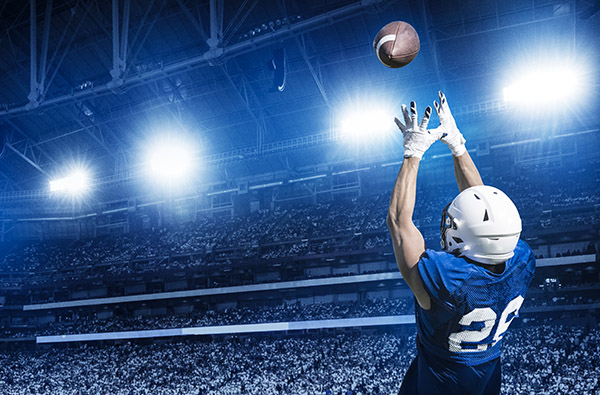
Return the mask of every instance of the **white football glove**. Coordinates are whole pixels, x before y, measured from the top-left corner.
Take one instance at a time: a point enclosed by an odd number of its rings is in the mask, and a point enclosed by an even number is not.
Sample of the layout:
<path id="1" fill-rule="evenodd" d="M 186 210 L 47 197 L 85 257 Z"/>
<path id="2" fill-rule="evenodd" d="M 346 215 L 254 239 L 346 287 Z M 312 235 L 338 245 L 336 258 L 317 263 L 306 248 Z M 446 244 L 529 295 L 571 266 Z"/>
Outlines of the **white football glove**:
<path id="1" fill-rule="evenodd" d="M 405 123 L 403 123 L 397 118 L 393 119 L 403 134 L 404 142 L 404 158 L 414 157 L 421 158 L 423 155 L 432 144 L 441 137 L 441 131 L 433 130 L 428 131 L 427 127 L 431 114 L 431 107 L 427 107 L 423 118 L 420 124 L 418 123 L 416 105 L 413 100 L 410 105 L 411 115 L 409 115 L 407 108 L 403 103 L 402 110 Z"/>
<path id="2" fill-rule="evenodd" d="M 439 90 L 439 96 L 440 104 L 436 101 L 434 101 L 434 106 L 440 121 L 440 125 L 435 129 L 436 133 L 441 133 L 441 140 L 448 145 L 454 157 L 455 156 L 459 156 L 465 153 L 466 149 L 465 145 L 466 141 L 462 134 L 458 128 L 449 108 L 445 95 Z"/>

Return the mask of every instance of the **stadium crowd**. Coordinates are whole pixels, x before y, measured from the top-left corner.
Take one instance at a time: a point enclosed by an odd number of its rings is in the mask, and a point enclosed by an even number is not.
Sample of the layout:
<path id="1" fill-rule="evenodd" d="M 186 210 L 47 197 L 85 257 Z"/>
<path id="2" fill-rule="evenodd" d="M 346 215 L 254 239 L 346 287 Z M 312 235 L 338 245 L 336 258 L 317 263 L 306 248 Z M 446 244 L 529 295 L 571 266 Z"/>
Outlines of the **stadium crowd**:
<path id="1" fill-rule="evenodd" d="M 0 393 L 10 395 L 35 393 L 134 394 L 160 393 L 165 394 L 338 394 L 347 395 L 396 393 L 415 353 L 415 336 L 413 331 L 399 329 L 393 332 L 366 334 L 334 334 L 292 335 L 282 337 L 236 336 L 175 342 L 128 342 L 120 344 L 57 346 L 17 349 L 0 353 Z M 559 325 L 546 325 L 537 327 L 511 328 L 504 337 L 502 355 L 502 394 L 557 394 L 562 393 L 595 394 L 600 392 L 600 329 Z"/>
<path id="2" fill-rule="evenodd" d="M 281 337 L 233 337 L 174 342 L 134 342 L 119 344 L 36 347 L 0 352 L 0 394 L 39 393 L 123 393 L 277 394 L 281 393 L 362 394 L 395 393 L 415 353 L 414 334 L 385 332 L 376 334 L 316 334 Z M 181 272 L 209 266 L 241 264 L 260 260 L 267 263 L 294 257 L 371 250 L 390 251 L 390 242 L 385 222 L 390 191 L 379 194 L 316 204 L 261 210 L 244 216 L 199 218 L 191 222 L 78 241 L 44 241 L 2 246 L 0 257 L 0 288 L 54 282 L 65 284 L 72 280 L 122 278 L 144 273 Z M 243 304 L 223 309 L 197 304 L 191 314 L 135 315 L 130 311 L 100 320 L 94 312 L 76 313 L 52 323 L 18 327 L 0 324 L 0 337 L 27 337 L 37 335 L 133 330 L 412 314 L 415 306 L 412 298 L 341 303 L 258 305 Z M 503 392 L 511 394 L 566 393 L 600 393 L 600 329 L 546 324 L 512 329 L 505 336 L 503 371 Z M 532 234 L 549 229 L 567 230 L 600 225 L 600 215 L 592 208 L 600 203 L 600 181 L 598 172 L 585 183 L 577 182 L 585 175 L 569 174 L 560 183 L 526 176 L 491 179 L 490 184 L 516 193 L 512 196 L 523 214 L 524 230 Z M 435 185 L 419 185 L 415 221 L 422 231 L 429 246 L 439 242 L 439 217 L 442 209 L 456 193 L 456 189 Z M 595 294 L 560 293 L 558 280 L 528 298 L 523 308 L 570 305 L 597 305 L 600 300 Z M 562 256 L 597 253 L 596 243 L 556 254 Z M 210 286 L 224 286 L 215 280 Z"/>
<path id="3" fill-rule="evenodd" d="M 259 211 L 246 216 L 237 216 L 230 218 L 200 218 L 193 222 L 117 235 L 69 242 L 45 241 L 3 246 L 0 256 L 0 284 L 9 285 L 21 282 L 31 284 L 66 281 L 77 279 L 99 279 L 133 274 L 191 269 L 219 265 L 243 264 L 250 261 L 282 259 L 292 256 L 296 257 L 376 249 L 391 249 L 385 222 L 389 193 L 382 194 L 294 208 Z M 525 232 L 535 233 L 539 229 L 558 226 L 562 230 L 583 223 L 590 225 L 600 225 L 600 215 L 587 212 L 583 214 L 576 210 L 574 214 L 554 217 L 541 209 L 552 203 L 542 204 L 533 194 L 519 203 L 532 209 L 523 211 Z M 415 210 L 415 222 L 422 229 L 428 245 L 435 247 L 439 242 L 439 216 L 443 207 L 452 197 L 447 190 L 438 186 L 418 190 L 423 195 Z M 576 195 L 571 199 L 562 196 L 550 195 L 550 201 L 570 202 L 571 212 L 577 204 L 593 205 L 600 202 L 600 193 L 583 198 Z M 597 247 L 592 242 L 586 247 L 561 254 L 595 253 Z M 17 281 L 14 276 L 21 276 Z"/>

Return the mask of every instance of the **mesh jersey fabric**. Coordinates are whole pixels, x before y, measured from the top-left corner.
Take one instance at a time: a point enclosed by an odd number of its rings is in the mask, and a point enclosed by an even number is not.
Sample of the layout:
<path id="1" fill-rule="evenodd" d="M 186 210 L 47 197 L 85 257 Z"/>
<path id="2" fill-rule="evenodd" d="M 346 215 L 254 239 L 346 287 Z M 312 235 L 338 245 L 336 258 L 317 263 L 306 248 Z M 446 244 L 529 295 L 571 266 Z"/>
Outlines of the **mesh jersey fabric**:
<path id="1" fill-rule="evenodd" d="M 495 274 L 464 258 L 460 258 L 443 251 L 426 250 L 418 264 L 418 268 L 425 288 L 431 299 L 431 308 L 425 311 L 415 302 L 415 307 L 418 341 L 429 353 L 439 358 L 468 365 L 477 365 L 499 357 L 502 336 L 519 310 L 535 270 L 535 258 L 529 246 L 519 239 L 513 257 L 506 262 L 504 272 Z"/>

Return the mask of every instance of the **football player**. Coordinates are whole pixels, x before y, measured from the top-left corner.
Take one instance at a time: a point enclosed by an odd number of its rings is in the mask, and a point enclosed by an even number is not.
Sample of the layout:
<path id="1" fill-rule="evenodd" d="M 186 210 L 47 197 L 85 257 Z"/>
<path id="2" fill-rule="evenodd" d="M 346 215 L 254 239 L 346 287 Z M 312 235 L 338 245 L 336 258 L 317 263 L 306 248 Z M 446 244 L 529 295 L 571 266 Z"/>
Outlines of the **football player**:
<path id="1" fill-rule="evenodd" d="M 484 185 L 478 171 L 465 147 L 465 139 L 457 127 L 444 95 L 440 92 L 438 101 L 433 102 L 441 125 L 432 131 L 427 128 L 432 109 L 428 106 L 422 121 L 418 122 L 416 104 L 411 102 L 409 112 L 404 104 L 402 108 L 404 121 L 394 119 L 404 136 L 404 160 L 392 193 L 387 220 L 398 268 L 415 296 L 415 311 L 417 330 L 417 355 L 406 372 L 399 394 L 499 394 L 501 378 L 500 351 L 502 337 L 519 311 L 535 269 L 535 259 L 530 247 L 520 239 L 521 221 L 518 211 L 511 199 L 497 188 Z M 455 176 L 460 193 L 442 212 L 441 225 L 441 252 L 427 249 L 422 235 L 413 223 L 412 218 L 415 202 L 417 173 L 420 161 L 427 148 L 439 139 L 447 144 L 453 155 Z"/>

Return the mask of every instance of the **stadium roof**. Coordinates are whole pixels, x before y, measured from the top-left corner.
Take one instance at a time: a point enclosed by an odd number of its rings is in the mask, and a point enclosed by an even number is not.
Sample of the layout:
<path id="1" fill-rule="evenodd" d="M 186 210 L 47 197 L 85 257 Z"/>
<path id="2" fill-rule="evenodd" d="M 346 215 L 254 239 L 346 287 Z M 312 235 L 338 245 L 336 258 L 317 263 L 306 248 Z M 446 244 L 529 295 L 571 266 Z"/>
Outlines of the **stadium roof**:
<path id="1" fill-rule="evenodd" d="M 598 20 L 599 1 L 503 0 L 449 2 L 440 0 L 407 1 L 375 0 L 334 0 L 301 2 L 297 0 L 194 1 L 190 0 L 75 0 L 64 1 L 30 0 L 33 8 L 21 0 L 5 0 L 0 7 L 0 129 L 5 141 L 4 153 L 0 159 L 0 191 L 34 190 L 44 188 L 49 178 L 69 160 L 82 160 L 93 165 L 99 177 L 124 177 L 134 167 L 139 143 L 158 128 L 173 127 L 186 130 L 201 142 L 206 159 L 217 163 L 258 156 L 266 152 L 293 152 L 296 148 L 328 140 L 339 106 L 366 92 L 398 104 L 413 99 L 430 101 L 440 87 L 456 97 L 457 107 L 495 100 L 501 78 L 519 56 L 551 44 L 559 48 L 561 57 L 582 50 L 597 60 L 600 31 Z M 372 39 L 383 25 L 396 19 L 410 22 L 420 34 L 421 52 L 412 64 L 400 70 L 389 70 L 379 63 L 372 50 Z M 273 73 L 268 65 L 278 48 L 285 48 L 287 61 L 285 90 L 273 91 Z M 303 155 L 292 155 L 292 164 L 277 156 L 260 162 L 265 171 L 302 164 Z M 213 48 L 206 42 L 210 37 L 216 38 Z"/>

